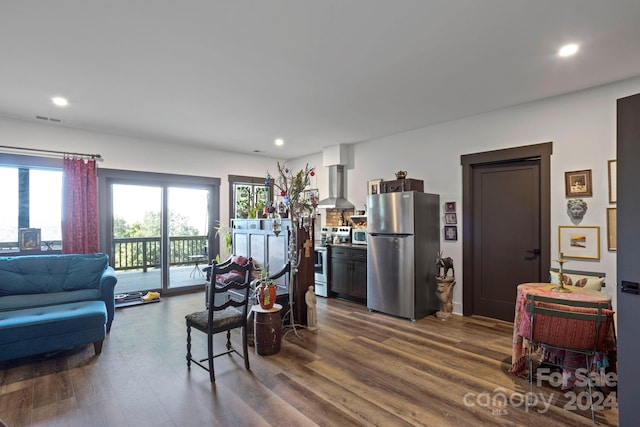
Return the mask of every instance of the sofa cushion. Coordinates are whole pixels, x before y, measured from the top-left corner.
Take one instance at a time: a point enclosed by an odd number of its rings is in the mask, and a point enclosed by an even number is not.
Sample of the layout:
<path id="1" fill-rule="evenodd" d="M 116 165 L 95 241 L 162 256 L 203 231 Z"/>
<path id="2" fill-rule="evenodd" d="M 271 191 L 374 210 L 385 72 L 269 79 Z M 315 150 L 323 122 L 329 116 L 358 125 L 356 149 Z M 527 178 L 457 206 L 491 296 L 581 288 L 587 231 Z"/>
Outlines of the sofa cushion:
<path id="1" fill-rule="evenodd" d="M 101 276 L 107 266 L 107 254 L 84 254 L 82 255 L 77 255 L 70 260 L 67 275 L 63 285 L 64 290 L 93 289 L 99 288 Z"/>
<path id="2" fill-rule="evenodd" d="M 69 259 L 65 259 L 55 262 L 43 259 L 39 256 L 26 256 L 24 257 L 6 257 L 0 258 L 0 296 L 8 295 L 27 294 L 37 294 L 49 292 L 59 292 L 63 291 L 63 284 L 67 274 Z"/>
<path id="3" fill-rule="evenodd" d="M 75 302 L 90 301 L 102 299 L 98 289 L 83 289 L 74 291 L 58 292 L 43 294 L 12 295 L 0 297 L 0 311 L 19 310 L 29 308 L 42 307 L 50 305 L 63 304 Z"/>
<path id="4" fill-rule="evenodd" d="M 54 336 L 58 334 L 96 328 L 105 327 L 107 319 L 106 307 L 103 301 L 89 301 L 12 311 L 0 312 L 0 341 L 4 344 L 46 336 Z"/>
<path id="5" fill-rule="evenodd" d="M 600 291 L 604 283 L 605 278 L 601 277 L 581 274 L 573 274 L 563 273 L 564 280 L 562 281 L 567 285 L 582 287 L 595 290 Z M 550 271 L 550 283 L 555 284 L 559 284 L 559 272 Z"/>
<path id="6" fill-rule="evenodd" d="M 64 254 L 62 255 L 44 255 L 9 257 L 0 257 L 0 296 L 30 294 L 37 294 L 91 288 L 98 288 L 100 276 L 108 264 L 108 256 L 104 254 Z"/>

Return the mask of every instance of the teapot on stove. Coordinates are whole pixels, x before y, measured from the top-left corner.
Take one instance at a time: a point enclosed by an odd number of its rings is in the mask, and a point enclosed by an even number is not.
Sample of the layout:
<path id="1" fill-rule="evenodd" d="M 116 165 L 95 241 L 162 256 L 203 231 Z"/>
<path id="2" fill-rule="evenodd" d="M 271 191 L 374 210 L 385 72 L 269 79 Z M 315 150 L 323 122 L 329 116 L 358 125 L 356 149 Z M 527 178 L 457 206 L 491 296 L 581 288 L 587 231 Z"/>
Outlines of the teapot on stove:
<path id="1" fill-rule="evenodd" d="M 403 171 L 401 170 L 395 173 L 396 179 L 405 179 L 407 175 L 407 171 Z"/>

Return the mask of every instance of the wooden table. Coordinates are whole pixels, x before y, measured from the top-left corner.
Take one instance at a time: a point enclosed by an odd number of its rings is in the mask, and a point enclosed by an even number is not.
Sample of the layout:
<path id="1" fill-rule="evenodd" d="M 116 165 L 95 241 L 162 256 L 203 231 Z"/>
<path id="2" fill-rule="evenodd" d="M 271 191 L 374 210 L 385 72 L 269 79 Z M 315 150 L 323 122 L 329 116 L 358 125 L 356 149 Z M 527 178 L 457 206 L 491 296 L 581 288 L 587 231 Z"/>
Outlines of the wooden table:
<path id="1" fill-rule="evenodd" d="M 518 285 L 514 321 L 512 357 L 512 361 L 510 372 L 517 374 L 524 374 L 526 371 L 527 351 L 529 350 L 528 339 L 522 335 L 522 330 L 526 329 L 524 322 L 528 322 L 528 314 L 526 308 L 526 298 L 528 294 L 549 297 L 561 300 L 593 302 L 608 302 L 610 305 L 610 297 L 603 292 L 572 286 L 567 286 L 572 292 L 563 293 L 552 290 L 559 285 L 546 283 L 526 283 Z M 607 336 L 607 350 L 610 351 L 616 350 L 615 330 L 613 323 Z"/>
<path id="2" fill-rule="evenodd" d="M 275 303 L 271 309 L 263 309 L 259 304 L 251 306 L 254 314 L 254 340 L 256 351 L 259 355 L 271 355 L 279 352 L 281 344 L 282 326 L 281 315 L 282 305 Z"/>

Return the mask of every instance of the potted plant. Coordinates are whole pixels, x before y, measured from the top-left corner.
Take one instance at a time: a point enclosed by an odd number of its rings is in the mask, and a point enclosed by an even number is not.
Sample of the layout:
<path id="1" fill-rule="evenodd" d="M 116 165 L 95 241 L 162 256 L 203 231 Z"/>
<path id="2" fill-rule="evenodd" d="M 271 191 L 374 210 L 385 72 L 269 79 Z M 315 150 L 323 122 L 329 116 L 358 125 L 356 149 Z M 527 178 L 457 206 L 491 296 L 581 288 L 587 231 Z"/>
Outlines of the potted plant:
<path id="1" fill-rule="evenodd" d="M 251 194 L 249 188 L 245 187 L 240 187 L 237 191 L 236 198 L 237 196 L 236 203 L 236 213 L 238 217 L 243 218 L 248 218 L 249 216 L 251 205 Z"/>
<path id="2" fill-rule="evenodd" d="M 247 218 L 249 217 L 250 209 L 250 205 L 249 200 L 238 200 L 236 204 L 237 208 L 237 212 L 240 218 Z"/>
<path id="3" fill-rule="evenodd" d="M 263 215 L 264 209 L 266 205 L 262 202 L 256 202 L 255 206 L 251 209 L 251 213 L 250 217 L 255 218 L 259 218 L 263 217 Z"/>
<path id="4" fill-rule="evenodd" d="M 232 231 L 231 227 L 223 225 L 219 220 L 217 225 L 219 226 L 215 227 L 216 231 L 216 235 L 223 240 L 224 246 L 225 254 L 230 255 L 232 251 Z M 221 257 L 218 253 L 215 258 L 217 263 L 221 263 Z"/>
<path id="5" fill-rule="evenodd" d="M 256 294 L 261 308 L 266 309 L 271 309 L 276 301 L 276 293 L 277 285 L 274 280 L 269 279 L 268 269 L 263 269 L 261 273 L 261 278 L 257 280 L 256 287 Z"/>

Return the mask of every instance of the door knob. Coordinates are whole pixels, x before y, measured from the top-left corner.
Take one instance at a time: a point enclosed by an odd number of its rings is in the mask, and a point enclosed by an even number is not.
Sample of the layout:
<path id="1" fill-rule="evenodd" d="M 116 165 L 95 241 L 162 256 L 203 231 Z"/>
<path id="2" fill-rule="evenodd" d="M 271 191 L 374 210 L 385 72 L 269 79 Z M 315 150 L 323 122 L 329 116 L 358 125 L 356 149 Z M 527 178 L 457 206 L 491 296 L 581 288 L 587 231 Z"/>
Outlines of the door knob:
<path id="1" fill-rule="evenodd" d="M 530 253 L 531 253 L 535 256 L 539 256 L 541 254 L 541 250 L 539 249 L 535 249 L 531 250 L 528 250 L 525 252 Z"/>

